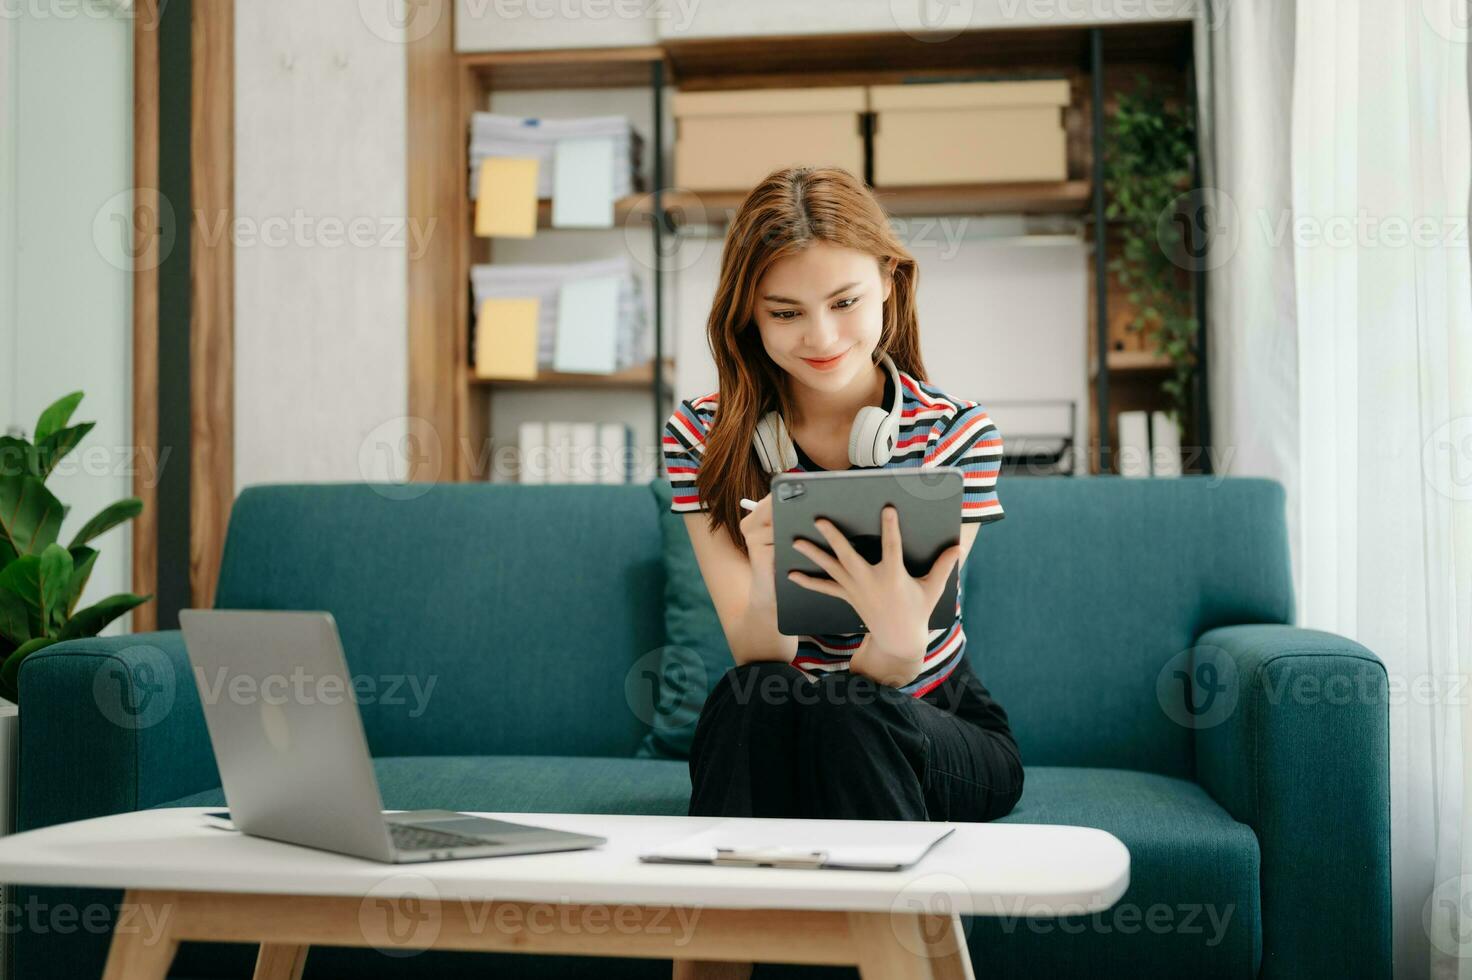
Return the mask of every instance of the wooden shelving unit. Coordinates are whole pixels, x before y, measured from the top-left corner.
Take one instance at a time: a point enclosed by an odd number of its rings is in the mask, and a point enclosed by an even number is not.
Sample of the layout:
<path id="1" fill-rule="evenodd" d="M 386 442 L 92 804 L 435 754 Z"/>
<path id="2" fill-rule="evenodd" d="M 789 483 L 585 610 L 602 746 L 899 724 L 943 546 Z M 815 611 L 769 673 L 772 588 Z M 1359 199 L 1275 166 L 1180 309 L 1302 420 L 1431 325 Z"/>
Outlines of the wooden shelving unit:
<path id="1" fill-rule="evenodd" d="M 470 266 L 491 261 L 493 241 L 475 237 L 469 185 L 468 131 L 471 114 L 486 104 L 490 92 L 573 88 L 648 87 L 655 129 L 646 135 L 644 162 L 649 189 L 615 202 L 615 226 L 647 226 L 657 238 L 687 224 L 724 225 L 748 193 L 745 189 L 717 192 L 674 191 L 665 172 L 664 96 L 670 84 L 686 90 L 873 84 L 929 80 L 973 80 L 991 77 L 1065 77 L 1072 95 L 1065 115 L 1069 165 L 1066 181 L 968 186 L 875 188 L 884 207 L 892 215 L 1076 214 L 1094 232 L 1105 226 L 1099 127 L 1105 100 L 1140 72 L 1187 86 L 1193 57 L 1191 24 L 1181 21 L 1097 27 L 1017 28 L 968 31 L 939 44 L 901 33 L 677 40 L 653 46 L 457 54 L 441 49 L 437 75 L 417 75 L 411 56 L 410 109 L 414 113 L 416 83 L 429 79 L 427 102 L 439 113 L 431 147 L 417 148 L 411 132 L 411 210 L 431 197 L 454 234 L 454 248 L 429 259 L 436 264 L 417 279 L 411 262 L 411 415 L 419 400 L 444 418 L 442 386 L 449 389 L 456 442 L 480 444 L 489 437 L 490 392 L 504 388 L 565 387 L 651 390 L 656 438 L 672 406 L 672 363 L 665 355 L 662 274 L 656 262 L 652 302 L 656 360 L 612 376 L 547 373 L 522 381 L 477 379 L 467 359 L 473 316 L 470 306 Z M 1091 470 L 1109 458 L 1117 409 L 1143 403 L 1169 365 L 1147 352 L 1110 350 L 1108 278 L 1095 262 L 1090 306 Z M 467 461 L 489 453 L 459 452 L 451 475 L 455 480 L 481 477 Z M 453 304 L 415 293 L 432 282 L 453 284 Z M 448 186 L 437 196 L 414 181 L 418 171 Z M 551 228 L 551 201 L 539 202 L 539 227 Z M 1111 405 L 1111 375 L 1123 386 Z M 1198 430 L 1198 444 L 1208 445 L 1207 433 Z"/>
<path id="2" fill-rule="evenodd" d="M 1113 374 L 1125 374 L 1169 371 L 1174 367 L 1170 360 L 1150 351 L 1136 350 L 1114 350 L 1107 353 L 1107 369 Z M 1096 363 L 1091 368 L 1091 376 L 1097 376 L 1098 367 Z"/>
<path id="3" fill-rule="evenodd" d="M 457 440 L 480 448 L 490 440 L 491 394 L 498 390 L 526 390 L 544 388 L 623 390 L 647 389 L 652 395 L 654 416 L 661 424 L 670 409 L 672 363 L 663 355 L 663 276 L 656 263 L 651 303 L 655 357 L 650 363 L 606 375 L 544 371 L 532 379 L 494 379 L 477 377 L 469 358 L 474 318 L 470 294 L 470 267 L 493 260 L 494 240 L 474 235 L 474 202 L 470 196 L 469 128 L 473 113 L 483 109 L 493 91 L 523 91 L 543 89 L 649 87 L 654 104 L 655 131 L 645 147 L 654 194 L 626 196 L 615 205 L 615 226 L 647 220 L 655 239 L 654 254 L 658 255 L 663 225 L 651 219 L 660 206 L 658 188 L 664 184 L 662 119 L 665 61 L 661 47 L 637 47 L 456 54 L 453 58 L 457 97 L 457 130 L 453 156 L 456 208 L 452 225 L 456 230 L 456 305 L 454 313 L 454 358 L 446 379 L 453 388 Z M 493 458 L 490 452 L 459 452 L 454 459 L 453 479 L 484 479 L 488 474 L 476 471 L 476 461 Z M 538 228 L 551 228 L 552 201 L 543 199 L 538 206 Z"/>
<path id="4" fill-rule="evenodd" d="M 587 388 L 649 388 L 654 382 L 654 367 L 651 363 L 608 374 L 542 371 L 533 379 L 499 378 L 485 378 L 469 372 L 468 383 L 474 386 L 516 388 L 543 387 Z M 663 375 L 667 378 L 671 376 L 674 368 L 673 361 L 667 358 L 663 362 Z"/>
<path id="5" fill-rule="evenodd" d="M 1081 213 L 1090 200 L 1090 185 L 1086 179 L 1054 182 L 876 188 L 875 193 L 889 214 L 895 216 L 950 214 L 980 215 L 1002 213 L 1044 214 L 1059 213 Z M 679 191 L 665 195 L 665 208 L 674 223 L 724 223 L 745 198 L 746 191 L 717 191 L 701 192 Z"/>
<path id="6" fill-rule="evenodd" d="M 894 216 L 1012 214 L 1082 214 L 1091 200 L 1091 185 L 1086 179 L 1051 182 L 873 188 L 888 213 Z M 698 223 L 723 224 L 745 199 L 745 190 L 699 192 L 678 190 L 663 194 L 663 207 L 671 225 Z M 614 222 L 618 225 L 650 220 L 653 213 L 652 194 L 645 192 L 621 197 L 614 202 Z M 538 228 L 552 229 L 552 200 L 544 198 L 538 201 Z"/>

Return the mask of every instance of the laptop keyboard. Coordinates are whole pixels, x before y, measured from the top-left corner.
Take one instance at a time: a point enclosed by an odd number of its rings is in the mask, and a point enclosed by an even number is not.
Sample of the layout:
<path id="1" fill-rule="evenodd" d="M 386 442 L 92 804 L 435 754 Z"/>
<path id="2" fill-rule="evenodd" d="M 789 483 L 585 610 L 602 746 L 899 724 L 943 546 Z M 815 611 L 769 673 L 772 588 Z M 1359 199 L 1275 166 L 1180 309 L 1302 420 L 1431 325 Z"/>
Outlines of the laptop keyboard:
<path id="1" fill-rule="evenodd" d="M 494 840 L 441 831 L 421 826 L 390 823 L 388 825 L 393 846 L 399 850 L 412 851 L 433 850 L 494 844 Z"/>

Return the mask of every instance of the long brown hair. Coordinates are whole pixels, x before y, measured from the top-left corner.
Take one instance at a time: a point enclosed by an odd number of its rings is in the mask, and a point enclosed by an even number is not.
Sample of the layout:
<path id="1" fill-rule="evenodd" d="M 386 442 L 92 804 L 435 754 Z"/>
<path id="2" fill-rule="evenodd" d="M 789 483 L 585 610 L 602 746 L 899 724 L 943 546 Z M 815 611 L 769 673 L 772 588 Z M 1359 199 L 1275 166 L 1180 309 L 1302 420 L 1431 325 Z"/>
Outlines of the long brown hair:
<path id="1" fill-rule="evenodd" d="M 769 492 L 770 476 L 763 470 L 751 443 L 758 420 L 774 408 L 790 423 L 798 420 L 788 374 L 767 356 L 755 320 L 757 284 L 776 261 L 802 251 L 820 241 L 874 255 L 894 285 L 883 307 L 883 329 L 872 360 L 877 364 L 880 353 L 889 353 L 898 368 L 919 380 L 928 380 L 920 355 L 916 306 L 917 268 L 914 258 L 897 239 L 877 198 L 862 182 L 845 169 L 800 167 L 773 171 L 748 194 L 732 220 L 724 245 L 720 276 L 707 326 L 707 340 L 718 370 L 718 408 L 706 440 L 696 481 L 699 497 L 708 504 L 711 529 L 724 528 L 743 553 L 747 549 L 739 525 L 744 513 L 738 503 L 743 496 L 759 500 Z"/>

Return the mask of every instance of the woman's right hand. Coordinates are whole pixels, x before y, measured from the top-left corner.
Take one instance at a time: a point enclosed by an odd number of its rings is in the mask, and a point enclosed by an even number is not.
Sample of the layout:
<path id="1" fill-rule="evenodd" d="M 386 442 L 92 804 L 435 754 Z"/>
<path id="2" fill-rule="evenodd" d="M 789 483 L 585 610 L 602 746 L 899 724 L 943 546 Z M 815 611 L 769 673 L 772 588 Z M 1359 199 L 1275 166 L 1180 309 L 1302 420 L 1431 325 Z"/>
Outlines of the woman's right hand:
<path id="1" fill-rule="evenodd" d="M 750 591 L 750 605 L 757 609 L 774 609 L 776 604 L 774 557 L 774 535 L 771 492 L 758 501 L 756 508 L 746 513 L 739 524 L 746 543 L 751 572 Z"/>

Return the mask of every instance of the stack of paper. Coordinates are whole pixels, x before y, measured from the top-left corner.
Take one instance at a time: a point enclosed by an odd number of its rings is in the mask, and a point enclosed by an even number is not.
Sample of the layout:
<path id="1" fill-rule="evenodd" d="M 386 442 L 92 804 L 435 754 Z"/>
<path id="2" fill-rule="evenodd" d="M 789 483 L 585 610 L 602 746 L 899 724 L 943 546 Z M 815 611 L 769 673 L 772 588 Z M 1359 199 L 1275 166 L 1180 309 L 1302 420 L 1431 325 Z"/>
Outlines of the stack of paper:
<path id="1" fill-rule="evenodd" d="M 473 114 L 470 138 L 470 184 L 472 195 L 476 195 L 481 161 L 489 157 L 533 158 L 539 161 L 537 191 L 539 197 L 554 198 L 555 157 L 558 144 L 562 140 L 605 141 L 610 145 L 607 174 L 613 198 L 635 193 L 643 152 L 643 139 L 633 128 L 628 117 L 620 115 L 596 116 L 567 119 L 552 119 L 477 112 Z"/>
<path id="2" fill-rule="evenodd" d="M 605 260 L 547 264 L 490 264 L 472 266 L 472 290 L 478 318 L 474 359 L 478 371 L 486 357 L 498 357 L 496 352 L 481 350 L 487 336 L 495 336 L 481 329 L 478 321 L 498 314 L 505 300 L 536 300 L 536 362 L 539 369 L 585 373 L 611 373 L 648 362 L 652 356 L 652 335 L 643 297 L 641 280 L 635 273 L 628 255 Z"/>
<path id="3" fill-rule="evenodd" d="M 519 482 L 531 484 L 554 483 L 627 483 L 632 477 L 631 455 L 635 450 L 631 428 L 626 423 L 568 422 L 525 422 L 519 428 Z"/>

